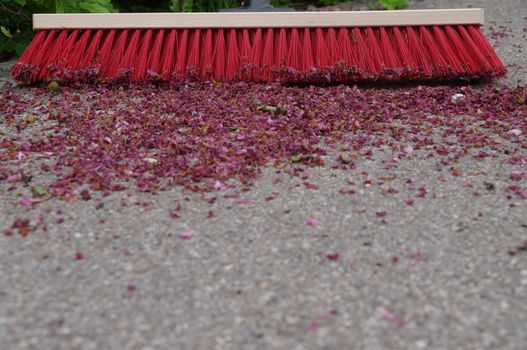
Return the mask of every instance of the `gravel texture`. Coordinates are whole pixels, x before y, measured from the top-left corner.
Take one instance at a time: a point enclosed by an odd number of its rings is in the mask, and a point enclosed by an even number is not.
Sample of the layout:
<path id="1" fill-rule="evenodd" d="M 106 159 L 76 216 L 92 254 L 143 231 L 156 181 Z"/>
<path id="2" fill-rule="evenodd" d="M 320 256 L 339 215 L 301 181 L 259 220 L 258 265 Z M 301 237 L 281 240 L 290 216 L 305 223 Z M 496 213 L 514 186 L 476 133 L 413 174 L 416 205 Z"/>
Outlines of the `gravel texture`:
<path id="1" fill-rule="evenodd" d="M 318 189 L 306 189 L 300 180 L 268 166 L 244 193 L 240 185 L 228 190 L 252 201 L 221 197 L 212 205 L 201 199 L 201 195 L 177 188 L 154 195 L 127 190 L 94 200 L 70 202 L 53 198 L 30 210 L 17 204 L 24 189 L 9 190 L 11 184 L 0 182 L 0 232 L 8 230 L 16 217 L 37 215 L 41 209 L 51 218 L 47 231 L 39 230 L 26 235 L 0 236 L 0 337 L 3 349 L 450 349 L 527 349 L 527 246 L 527 201 L 507 194 L 510 173 L 519 167 L 508 164 L 502 152 L 478 161 L 464 157 L 457 165 L 462 176 L 436 172 L 437 157 L 427 157 L 424 151 L 400 161 L 395 169 L 385 170 L 386 160 L 393 156 L 392 151 L 379 149 L 368 159 L 359 159 L 354 170 L 333 170 L 330 166 L 309 168 L 309 181 L 318 185 Z M 526 49 L 527 5 L 524 0 L 496 1 L 412 1 L 412 7 L 486 7 L 488 25 L 486 30 L 510 71 L 509 78 L 495 84 L 513 86 L 527 83 Z M 342 195 L 340 191 L 348 179 L 357 183 L 355 195 Z M 380 180 L 399 191 L 389 195 L 376 184 Z M 0 88 L 12 88 L 3 71 L 0 65 Z M 51 180 L 34 168 L 34 181 L 45 183 Z M 182 206 L 177 220 L 168 215 L 178 201 Z M 416 190 L 423 185 L 427 190 L 426 198 L 415 198 Z M 264 200 L 273 192 L 280 193 L 273 201 Z M 193 233 L 189 240 L 179 234 L 189 230 Z M 412 179 L 416 187 L 408 186 L 405 179 Z M 405 205 L 407 198 L 414 198 L 413 205 Z M 517 154 L 527 156 L 525 147 Z"/>

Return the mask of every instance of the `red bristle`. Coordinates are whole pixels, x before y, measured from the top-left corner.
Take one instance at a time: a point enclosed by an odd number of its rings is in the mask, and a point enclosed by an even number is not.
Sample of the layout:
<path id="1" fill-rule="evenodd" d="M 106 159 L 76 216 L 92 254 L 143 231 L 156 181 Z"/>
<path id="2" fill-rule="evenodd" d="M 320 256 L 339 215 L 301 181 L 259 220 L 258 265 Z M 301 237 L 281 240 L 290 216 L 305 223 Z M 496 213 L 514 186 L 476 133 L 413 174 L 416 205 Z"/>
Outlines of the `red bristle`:
<path id="1" fill-rule="evenodd" d="M 16 79 L 21 80 L 25 82 L 30 82 L 31 76 L 33 73 L 33 69 L 37 69 L 34 65 L 34 58 L 41 48 L 47 36 L 47 31 L 39 31 L 35 36 L 26 49 L 15 64 L 11 67 L 11 73 Z"/>
<path id="2" fill-rule="evenodd" d="M 448 25 L 444 27 L 445 33 L 451 45 L 460 59 L 463 65 L 467 72 L 472 74 L 477 71 L 478 67 L 477 61 L 473 57 L 467 49 L 461 38 L 455 29 Z"/>
<path id="3" fill-rule="evenodd" d="M 176 55 L 177 39 L 177 29 L 171 29 L 169 34 L 164 44 L 164 50 L 162 55 L 161 70 L 161 78 L 167 81 L 171 79 L 175 64 Z"/>
<path id="4" fill-rule="evenodd" d="M 188 50 L 188 44 L 189 30 L 184 28 L 181 32 L 178 42 L 177 54 L 175 66 L 175 73 L 178 79 L 186 76 L 186 66 Z"/>
<path id="5" fill-rule="evenodd" d="M 409 48 L 404 36 L 399 27 L 395 26 L 397 27 L 393 27 L 394 46 L 397 50 L 399 58 L 404 67 L 408 68 L 413 71 L 417 70 L 417 63 L 414 59 Z"/>
<path id="6" fill-rule="evenodd" d="M 238 40 L 239 50 L 240 55 L 241 73 L 242 79 L 246 80 L 250 79 L 251 63 L 251 56 L 252 50 L 249 31 L 245 27 L 242 31 L 240 40 Z"/>
<path id="7" fill-rule="evenodd" d="M 261 60 L 262 56 L 262 50 L 263 42 L 262 29 L 257 28 L 255 32 L 252 45 L 251 62 L 253 66 L 252 75 L 251 73 L 252 79 L 259 81 L 260 79 Z"/>
<path id="8" fill-rule="evenodd" d="M 214 39 L 214 51 L 213 74 L 213 79 L 221 81 L 225 79 L 225 65 L 226 67 L 225 56 L 226 49 L 224 31 L 223 29 L 217 29 Z"/>
<path id="9" fill-rule="evenodd" d="M 73 48 L 70 56 L 67 61 L 66 65 L 66 69 L 71 71 L 73 75 L 78 69 L 81 64 L 84 54 L 89 43 L 90 38 L 93 31 L 89 29 L 84 31 L 79 39 Z"/>
<path id="10" fill-rule="evenodd" d="M 327 31 L 327 37 L 326 41 L 328 53 L 328 64 L 332 66 L 338 63 L 339 60 L 341 56 L 340 49 L 337 39 L 335 30 L 332 28 L 328 28 Z"/>
<path id="11" fill-rule="evenodd" d="M 79 69 L 83 70 L 87 70 L 95 67 L 95 57 L 96 57 L 103 33 L 103 29 L 100 29 L 95 32 L 94 36 L 90 39 L 89 45 L 85 52 L 80 64 Z M 96 74 L 98 72 L 95 71 L 91 72 L 86 73 L 92 73 Z"/>
<path id="12" fill-rule="evenodd" d="M 441 50 L 443 56 L 448 63 L 450 67 L 454 69 L 455 73 L 462 74 L 466 71 L 465 70 L 460 59 L 457 55 L 455 51 L 451 46 L 451 44 L 449 40 L 446 36 L 444 32 L 444 27 L 441 28 L 437 26 L 433 26 L 432 28 L 435 38 L 436 42 Z"/>
<path id="13" fill-rule="evenodd" d="M 467 46 L 478 59 L 481 63 L 481 72 L 493 72 L 499 75 L 506 74 L 506 69 L 494 50 L 487 40 L 479 27 L 479 26 L 470 25 L 467 26 L 468 34 L 464 26 L 458 26 L 458 28 Z"/>
<path id="14" fill-rule="evenodd" d="M 202 59 L 201 70 L 200 75 L 206 79 L 210 79 L 211 74 L 212 74 L 214 58 L 213 42 L 212 41 L 213 36 L 212 29 L 207 29 L 205 34 L 203 48 L 203 54 Z"/>
<path id="15" fill-rule="evenodd" d="M 274 63 L 277 68 L 284 67 L 286 62 L 288 49 L 287 46 L 287 36 L 285 28 L 280 28 L 278 35 L 276 38 L 275 47 L 275 58 Z"/>
<path id="16" fill-rule="evenodd" d="M 58 62 L 63 52 L 65 46 L 68 33 L 67 30 L 61 30 L 57 37 L 50 46 L 49 51 L 49 55 L 45 58 L 45 62 L 43 62 L 42 67 L 37 77 L 38 79 L 51 78 L 56 77 L 59 73 L 58 69 L 59 67 Z"/>
<path id="17" fill-rule="evenodd" d="M 374 73 L 379 73 L 386 65 L 380 48 L 379 41 L 376 33 L 377 29 L 374 31 L 372 27 L 366 27 L 366 36 L 370 51 L 370 58 L 375 69 Z"/>
<path id="18" fill-rule="evenodd" d="M 97 64 L 101 68 L 100 76 L 105 79 L 108 77 L 107 75 L 111 60 L 111 58 L 114 53 L 114 43 L 116 34 L 116 30 L 107 30 L 104 40 L 99 53 L 96 60 Z"/>
<path id="19" fill-rule="evenodd" d="M 242 35 L 241 40 L 239 43 L 239 48 L 240 56 L 242 64 L 249 64 L 251 60 L 251 57 L 252 49 L 249 31 L 248 29 L 243 29 L 242 31 Z"/>
<path id="20" fill-rule="evenodd" d="M 141 33 L 141 29 L 135 29 L 133 32 L 129 41 L 127 44 L 127 48 L 118 67 L 117 73 L 118 77 L 124 79 L 129 79 L 133 74 L 133 69 L 137 60 L 137 54 L 140 41 Z"/>
<path id="21" fill-rule="evenodd" d="M 62 72 L 62 77 L 66 79 L 72 78 L 66 68 L 68 63 L 69 58 L 72 54 L 79 36 L 80 32 L 77 28 L 70 33 L 65 44 L 65 46 L 61 56 L 58 61 L 59 70 Z"/>
<path id="22" fill-rule="evenodd" d="M 419 26 L 422 41 L 426 50 L 428 51 L 429 55 L 432 59 L 432 64 L 434 68 L 434 74 L 436 78 L 448 77 L 450 72 L 449 71 L 448 64 L 442 55 L 439 47 L 435 41 L 433 37 L 426 26 Z"/>
<path id="23" fill-rule="evenodd" d="M 163 39 L 164 39 L 165 29 L 159 29 L 156 34 L 155 40 L 152 47 L 150 58 L 148 65 L 148 69 L 147 74 L 150 78 L 156 77 L 157 79 L 161 77 L 161 63 L 162 65 L 161 59 L 164 42 Z"/>
<path id="24" fill-rule="evenodd" d="M 406 31 L 408 39 L 408 47 L 414 58 L 414 60 L 417 64 L 419 68 L 423 73 L 425 77 L 432 77 L 433 73 L 432 68 L 432 62 L 422 42 L 415 31 L 413 27 L 406 27 Z"/>
<path id="25" fill-rule="evenodd" d="M 148 68 L 149 58 L 151 54 L 151 47 L 153 36 L 153 29 L 147 29 L 144 33 L 143 37 L 140 43 L 138 52 L 134 65 L 132 77 L 132 81 L 140 81 L 144 79 L 146 75 Z"/>
<path id="26" fill-rule="evenodd" d="M 477 61 L 476 73 L 488 72 L 492 71 L 492 66 L 488 59 L 482 53 L 484 45 L 483 47 L 480 42 L 479 46 L 475 44 L 470 35 L 467 31 L 463 25 L 457 26 L 457 28 L 463 41 L 463 42 L 471 56 Z"/>
<path id="27" fill-rule="evenodd" d="M 303 34 L 302 61 L 302 72 L 311 72 L 315 67 L 313 56 L 313 50 L 311 40 L 311 34 L 309 28 L 304 28 Z"/>
<path id="28" fill-rule="evenodd" d="M 347 28 L 341 28 L 339 31 L 338 40 L 340 47 L 340 55 L 337 60 L 340 61 L 347 67 L 351 67 L 358 66 L 358 62 L 357 51 L 353 47 L 357 45 L 352 45 L 350 38 L 350 34 Z"/>
<path id="29" fill-rule="evenodd" d="M 329 55 L 327 47 L 326 42 L 322 28 L 316 28 L 315 33 L 315 39 L 314 44 L 316 52 L 315 55 L 315 64 L 318 69 L 323 69 L 327 68 L 329 60 Z"/>
<path id="30" fill-rule="evenodd" d="M 287 67 L 292 69 L 297 72 L 302 70 L 302 58 L 301 60 L 302 52 L 302 48 L 299 35 L 299 32 L 297 28 L 293 28 L 291 31 L 290 42 L 286 64 Z"/>
<path id="31" fill-rule="evenodd" d="M 26 49 L 20 57 L 17 63 L 20 64 L 33 63 L 33 60 L 37 53 L 41 51 L 41 47 L 43 46 L 47 36 L 48 32 L 49 31 L 41 30 L 37 32 L 37 33 Z"/>
<path id="32" fill-rule="evenodd" d="M 271 81 L 274 75 L 272 70 L 274 65 L 274 36 L 274 32 L 272 28 L 269 28 L 266 33 L 265 38 L 265 42 L 262 54 L 261 67 L 260 78 L 266 81 Z"/>
<path id="33" fill-rule="evenodd" d="M 355 48 L 357 52 L 357 65 L 359 69 L 369 74 L 374 74 L 377 72 L 377 68 L 375 64 L 373 59 L 371 59 L 368 46 L 366 43 L 362 30 L 356 27 L 353 30 L 353 37 L 355 44 L 356 42 Z"/>
<path id="34" fill-rule="evenodd" d="M 107 69 L 102 75 L 107 79 L 114 79 L 118 77 L 119 69 L 120 65 L 126 49 L 128 45 L 128 38 L 129 30 L 125 29 L 119 32 L 117 41 L 113 49 L 112 55 Z"/>
<path id="35" fill-rule="evenodd" d="M 397 55 L 397 51 L 394 48 L 392 44 L 392 38 L 385 27 L 379 27 L 380 39 L 379 41 L 382 54 L 386 67 L 391 68 L 403 68 L 402 61 Z"/>
<path id="36" fill-rule="evenodd" d="M 191 72 L 193 74 L 199 74 L 200 69 L 199 65 L 200 57 L 200 49 L 201 29 L 195 29 L 192 34 L 192 39 L 191 37 L 190 43 L 189 52 L 187 60 L 186 67 L 187 72 Z"/>
<path id="37" fill-rule="evenodd" d="M 53 41 L 56 34 L 56 29 L 48 31 L 45 39 L 42 45 L 33 57 L 32 62 L 30 62 L 36 66 L 36 70 L 32 73 L 31 78 L 32 81 L 36 81 L 41 70 L 44 69 L 46 63 L 53 45 Z"/>
<path id="38" fill-rule="evenodd" d="M 230 29 L 228 34 L 227 47 L 226 75 L 226 79 L 229 80 L 233 79 L 240 71 L 240 57 L 239 50 L 237 42 L 237 35 L 235 29 Z"/>

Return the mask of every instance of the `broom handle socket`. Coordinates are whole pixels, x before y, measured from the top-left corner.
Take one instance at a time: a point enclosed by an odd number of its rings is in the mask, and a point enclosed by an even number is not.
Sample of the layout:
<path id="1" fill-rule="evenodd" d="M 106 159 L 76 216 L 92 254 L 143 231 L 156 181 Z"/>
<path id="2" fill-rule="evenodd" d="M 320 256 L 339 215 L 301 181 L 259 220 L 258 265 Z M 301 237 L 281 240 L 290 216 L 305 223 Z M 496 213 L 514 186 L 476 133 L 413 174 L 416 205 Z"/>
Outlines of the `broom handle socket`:
<path id="1" fill-rule="evenodd" d="M 242 7 L 236 8 L 220 9 L 219 12 L 283 12 L 296 11 L 291 8 L 276 8 L 270 5 L 269 0 L 244 0 L 242 3 Z"/>

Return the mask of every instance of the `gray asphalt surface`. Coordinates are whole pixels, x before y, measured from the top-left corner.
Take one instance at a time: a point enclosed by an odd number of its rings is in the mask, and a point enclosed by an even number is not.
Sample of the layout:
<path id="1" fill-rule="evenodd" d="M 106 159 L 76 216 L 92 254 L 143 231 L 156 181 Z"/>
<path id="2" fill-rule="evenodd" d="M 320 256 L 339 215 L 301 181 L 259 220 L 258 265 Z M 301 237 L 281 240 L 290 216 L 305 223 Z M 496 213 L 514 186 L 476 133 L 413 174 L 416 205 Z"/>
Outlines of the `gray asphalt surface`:
<path id="1" fill-rule="evenodd" d="M 381 162 L 392 154 L 377 151 L 371 160 L 362 160 L 354 171 L 339 171 L 327 167 L 311 169 L 310 182 L 318 184 L 319 190 L 293 186 L 303 182 L 268 168 L 242 196 L 252 200 L 247 205 L 221 196 L 212 206 L 196 195 L 177 189 L 153 196 L 129 191 L 102 198 L 103 207 L 92 201 L 67 203 L 53 199 L 41 204 L 64 223 L 50 223 L 47 231 L 24 236 L 0 237 L 0 349 L 434 349 L 527 349 L 527 253 L 508 254 L 527 239 L 527 202 L 517 197 L 508 198 L 502 193 L 512 166 L 505 163 L 503 154 L 476 162 L 466 159 L 459 164 L 463 177 L 444 174 L 448 181 L 442 181 L 433 167 L 437 160 L 418 156 L 402 160 L 397 169 L 384 171 Z M 511 28 L 506 37 L 493 40 L 511 75 L 499 84 L 527 83 L 526 52 L 527 3 L 523 0 L 499 1 L 463 1 L 413 1 L 413 7 L 486 7 L 489 26 Z M 16 204 L 21 192 L 7 190 L 8 185 L 0 183 L 0 232 L 9 227 L 15 217 L 27 213 Z M 406 185 L 406 178 L 429 190 L 426 198 L 416 199 L 413 206 L 404 205 L 404 200 L 415 195 L 415 189 Z M 382 180 L 400 191 L 387 197 L 381 193 L 379 186 L 363 185 L 365 179 Z M 339 191 L 349 178 L 359 183 L 355 196 L 342 196 Z M 178 202 L 182 203 L 181 217 L 174 221 L 167 213 Z M 177 235 L 186 229 L 194 232 L 192 239 L 183 240 Z M 273 192 L 280 193 L 274 201 L 263 200 Z M 305 226 L 306 219 L 318 220 L 317 226 Z M 328 259 L 327 255 L 339 252 L 338 260 Z M 147 207 L 132 204 L 138 201 L 151 203 Z M 214 211 L 215 218 L 207 219 L 208 210 Z M 377 211 L 387 211 L 386 217 L 378 217 Z"/>

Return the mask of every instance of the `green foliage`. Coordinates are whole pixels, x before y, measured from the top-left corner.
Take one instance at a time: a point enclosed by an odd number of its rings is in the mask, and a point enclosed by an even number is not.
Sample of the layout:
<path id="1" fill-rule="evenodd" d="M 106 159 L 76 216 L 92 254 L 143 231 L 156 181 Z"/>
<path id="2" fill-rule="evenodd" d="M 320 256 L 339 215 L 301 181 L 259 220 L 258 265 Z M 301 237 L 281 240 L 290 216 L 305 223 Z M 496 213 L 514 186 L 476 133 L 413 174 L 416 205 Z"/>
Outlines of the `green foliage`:
<path id="1" fill-rule="evenodd" d="M 96 12 L 116 12 L 111 0 L 0 0 L 0 61 L 16 56 L 20 55 L 34 35 L 31 15 L 34 13 L 54 13 L 81 12 L 85 13 Z"/>
<path id="2" fill-rule="evenodd" d="M 370 8 L 375 9 L 394 10 L 407 8 L 409 4 L 408 5 L 408 0 L 379 0 L 375 3 L 370 3 L 369 6 Z"/>

